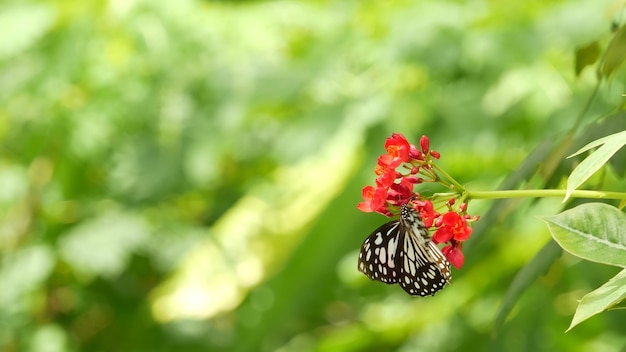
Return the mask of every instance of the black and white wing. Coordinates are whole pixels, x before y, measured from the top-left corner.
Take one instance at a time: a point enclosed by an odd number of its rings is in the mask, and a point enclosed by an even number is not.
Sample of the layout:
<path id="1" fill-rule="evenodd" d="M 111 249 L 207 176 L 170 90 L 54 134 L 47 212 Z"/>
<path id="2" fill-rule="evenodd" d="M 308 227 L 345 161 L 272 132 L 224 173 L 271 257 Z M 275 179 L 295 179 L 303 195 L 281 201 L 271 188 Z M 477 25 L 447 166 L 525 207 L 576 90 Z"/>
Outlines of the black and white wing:
<path id="1" fill-rule="evenodd" d="M 449 283 L 451 278 L 449 264 L 447 260 L 435 243 L 418 235 L 408 232 L 404 238 L 403 249 L 399 254 L 399 284 L 406 292 L 412 295 L 428 296 L 436 293 Z"/>
<path id="2" fill-rule="evenodd" d="M 396 262 L 396 258 L 399 247 L 400 233 L 400 221 L 393 221 L 382 225 L 366 238 L 361 248 L 358 261 L 358 270 L 362 272 L 369 278 L 390 284 L 397 283 L 399 277 Z"/>
<path id="3" fill-rule="evenodd" d="M 433 295 L 450 282 L 451 278 L 449 263 L 441 251 L 428 235 L 428 231 L 419 215 L 414 209 L 407 206 L 403 206 L 401 211 L 400 224 L 401 230 L 405 232 L 403 239 L 402 249 L 399 253 L 399 284 L 409 294 L 422 296 Z"/>
<path id="4" fill-rule="evenodd" d="M 380 281 L 389 284 L 398 283 L 408 294 L 423 296 L 433 295 L 443 288 L 451 279 L 449 263 L 441 251 L 428 235 L 428 231 L 415 209 L 403 205 L 399 221 L 386 222 L 367 237 L 361 248 L 358 261 L 358 269 L 371 279 Z"/>

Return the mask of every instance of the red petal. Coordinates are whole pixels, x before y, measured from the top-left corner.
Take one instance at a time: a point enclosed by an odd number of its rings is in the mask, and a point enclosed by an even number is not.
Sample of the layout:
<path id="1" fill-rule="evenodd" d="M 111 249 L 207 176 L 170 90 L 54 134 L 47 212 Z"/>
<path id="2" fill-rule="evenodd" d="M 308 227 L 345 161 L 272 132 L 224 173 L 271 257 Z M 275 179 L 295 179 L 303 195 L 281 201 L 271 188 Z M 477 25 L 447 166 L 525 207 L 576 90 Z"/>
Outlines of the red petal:
<path id="1" fill-rule="evenodd" d="M 443 227 L 439 229 L 433 234 L 432 239 L 435 243 L 444 243 L 449 241 L 452 239 L 453 235 L 449 230 L 447 227 Z"/>
<path id="2" fill-rule="evenodd" d="M 461 242 L 467 240 L 470 236 L 472 232 L 472 228 L 468 226 L 466 226 L 459 231 L 455 231 L 454 238 L 456 240 Z"/>
<path id="3" fill-rule="evenodd" d="M 459 269 L 463 266 L 464 262 L 464 255 L 460 249 L 451 245 L 448 245 L 442 249 L 442 253 L 445 255 L 449 262 L 453 264 L 455 268 Z"/>
<path id="4" fill-rule="evenodd" d="M 371 207 L 369 202 L 360 202 L 357 204 L 357 208 L 362 211 L 365 212 L 372 212 L 374 211 Z"/>
<path id="5" fill-rule="evenodd" d="M 429 140 L 427 136 L 423 135 L 420 139 L 420 146 L 424 154 L 428 154 L 429 148 Z"/>

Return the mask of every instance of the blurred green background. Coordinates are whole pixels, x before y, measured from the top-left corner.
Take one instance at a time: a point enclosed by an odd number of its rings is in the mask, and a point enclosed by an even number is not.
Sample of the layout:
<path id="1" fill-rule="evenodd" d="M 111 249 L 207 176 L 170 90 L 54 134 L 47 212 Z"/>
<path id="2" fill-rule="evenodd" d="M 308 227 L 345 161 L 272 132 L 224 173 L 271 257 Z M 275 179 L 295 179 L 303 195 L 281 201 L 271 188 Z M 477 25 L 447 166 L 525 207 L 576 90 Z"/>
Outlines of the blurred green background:
<path id="1" fill-rule="evenodd" d="M 596 84 L 593 67 L 574 75 L 574 50 L 596 40 L 604 48 L 611 36 L 611 23 L 623 17 L 623 2 L 611 0 L 553 1 L 478 0 L 464 1 L 276 1 L 222 2 L 182 0 L 40 1 L 5 0 L 0 6 L 0 254 L 0 351 L 619 351 L 626 343 L 626 319 L 622 310 L 602 313 L 565 334 L 579 299 L 618 271 L 564 254 L 523 293 L 503 327 L 494 333 L 494 318 L 514 276 L 551 238 L 539 216 L 559 213 L 560 199 L 515 201 L 504 217 L 487 220 L 466 245 L 466 266 L 453 272 L 453 284 L 432 298 L 412 298 L 398 287 L 370 281 L 355 269 L 360 243 L 386 218 L 357 211 L 361 187 L 373 183 L 376 160 L 388 135 L 399 131 L 415 144 L 424 133 L 442 156 L 440 165 L 460 182 L 475 190 L 494 190 L 544 140 L 556 139 L 570 128 Z M 625 82 L 623 73 L 601 88 L 585 121 L 607 114 L 620 105 Z M 514 186 L 542 187 L 541 171 Z M 479 200 L 470 205 L 471 214 L 483 214 L 493 203 Z M 617 177 L 603 187 L 619 190 L 626 185 Z"/>

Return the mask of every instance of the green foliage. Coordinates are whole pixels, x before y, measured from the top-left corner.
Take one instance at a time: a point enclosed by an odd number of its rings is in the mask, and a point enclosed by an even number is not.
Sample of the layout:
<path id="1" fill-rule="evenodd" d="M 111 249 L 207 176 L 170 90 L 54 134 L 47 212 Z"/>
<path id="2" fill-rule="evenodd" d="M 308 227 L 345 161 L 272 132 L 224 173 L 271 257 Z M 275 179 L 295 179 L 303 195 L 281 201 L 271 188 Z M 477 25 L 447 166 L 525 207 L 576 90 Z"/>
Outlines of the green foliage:
<path id="1" fill-rule="evenodd" d="M 546 274 L 557 258 L 562 254 L 562 250 L 554 241 L 550 241 L 516 274 L 509 287 L 503 299 L 498 311 L 495 321 L 495 327 L 496 331 L 500 330 L 504 324 L 506 319 L 522 296 L 526 289 L 534 283 L 537 279 Z"/>
<path id="2" fill-rule="evenodd" d="M 0 351 L 117 351 L 286 351 L 457 350 L 468 348 L 490 351 L 614 350 L 623 345 L 626 332 L 621 311 L 605 312 L 564 334 L 578 299 L 613 276 L 612 268 L 578 260 L 569 254 L 544 256 L 540 249 L 551 237 L 535 216 L 559 213 L 561 202 L 507 200 L 471 204 L 484 213 L 467 245 L 465 267 L 453 273 L 453 283 L 434 298 L 412 299 L 396 288 L 371 282 L 356 271 L 356 256 L 363 239 L 386 219 L 356 211 L 362 186 L 372 182 L 371 172 L 386 136 L 397 130 L 414 141 L 426 133 L 450 175 L 476 189 L 561 187 L 579 158 L 564 158 L 592 141 L 624 130 L 622 112 L 611 113 L 620 105 L 625 87 L 621 62 L 623 27 L 611 34 L 606 14 L 613 1 L 453 1 L 371 2 L 353 1 L 229 3 L 231 2 L 169 1 L 9 1 L 0 5 L 0 249 Z M 622 150 L 613 155 L 610 167 L 588 179 L 583 187 L 624 190 Z M 573 62 L 576 48 L 596 42 L 605 60 L 586 59 L 577 77 Z M 492 331 L 501 301 L 509 308 L 497 319 L 504 322 L 494 337 Z M 591 73 L 593 67 L 605 73 L 601 80 Z M 605 309 L 614 298 L 599 299 Z"/>
<path id="3" fill-rule="evenodd" d="M 622 26 L 617 29 L 614 37 L 611 41 L 606 51 L 601 67 L 601 73 L 606 77 L 610 77 L 621 65 L 626 57 L 626 26 Z"/>
<path id="4" fill-rule="evenodd" d="M 553 216 L 544 218 L 554 239 L 561 247 L 575 255 L 585 259 L 605 264 L 626 267 L 626 233 L 622 230 L 626 225 L 626 216 L 616 208 L 602 203 L 587 203 Z"/>
<path id="5" fill-rule="evenodd" d="M 626 270 L 623 270 L 599 288 L 584 296 L 581 300 L 568 331 L 581 322 L 597 314 L 610 308 L 626 299 Z"/>
<path id="6" fill-rule="evenodd" d="M 584 69 L 588 66 L 593 65 L 598 59 L 600 55 L 600 47 L 598 42 L 594 41 L 583 47 L 577 49 L 575 56 L 575 71 L 576 75 L 580 75 Z"/>
<path id="7" fill-rule="evenodd" d="M 567 185 L 567 193 L 565 199 L 569 198 L 572 192 L 580 186 L 610 160 L 612 156 L 620 150 L 626 143 L 626 131 L 624 131 L 599 139 L 588 144 L 569 157 L 578 155 L 596 147 L 600 146 L 599 148 L 583 160 L 572 172 L 568 178 Z"/>
<path id="8" fill-rule="evenodd" d="M 616 208 L 602 203 L 587 203 L 553 216 L 545 218 L 554 239 L 562 248 L 579 257 L 592 261 L 615 266 L 626 267 L 626 234 L 623 230 L 626 226 L 626 216 Z M 601 287 L 583 297 L 577 309 L 569 329 L 592 316 L 615 305 L 626 298 L 626 285 L 624 285 L 624 270 Z"/>

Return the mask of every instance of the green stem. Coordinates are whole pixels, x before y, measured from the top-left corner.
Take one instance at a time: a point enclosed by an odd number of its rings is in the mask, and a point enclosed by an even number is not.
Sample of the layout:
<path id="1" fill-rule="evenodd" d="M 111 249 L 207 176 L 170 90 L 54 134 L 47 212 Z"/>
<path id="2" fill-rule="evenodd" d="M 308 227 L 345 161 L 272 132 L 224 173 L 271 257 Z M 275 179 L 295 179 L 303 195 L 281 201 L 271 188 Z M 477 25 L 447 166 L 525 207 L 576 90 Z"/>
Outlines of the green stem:
<path id="1" fill-rule="evenodd" d="M 492 199 L 515 198 L 528 198 L 551 197 L 565 197 L 567 190 L 546 189 L 548 190 L 535 189 L 537 190 L 513 190 L 491 191 L 466 191 L 467 199 Z M 574 190 L 570 195 L 571 198 L 613 199 L 626 199 L 626 193 L 620 192 L 592 191 L 590 190 Z M 448 197 L 454 195 L 453 193 L 439 193 L 434 196 L 439 196 Z"/>
<path id="2" fill-rule="evenodd" d="M 464 187 L 460 184 L 453 178 L 449 175 L 441 168 L 437 165 L 437 164 L 433 163 L 431 165 L 451 183 L 455 188 L 456 189 L 460 192 L 464 190 Z"/>

